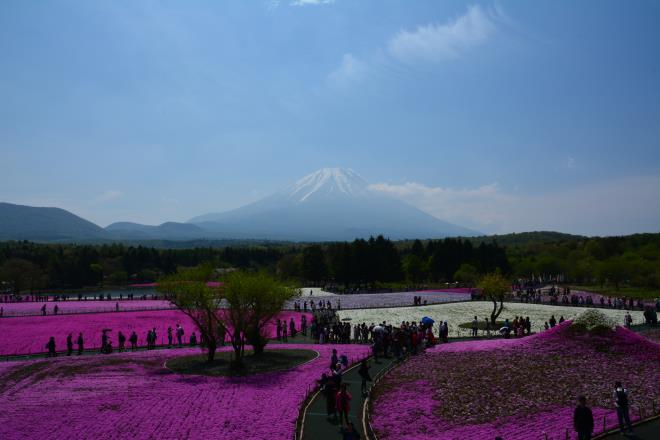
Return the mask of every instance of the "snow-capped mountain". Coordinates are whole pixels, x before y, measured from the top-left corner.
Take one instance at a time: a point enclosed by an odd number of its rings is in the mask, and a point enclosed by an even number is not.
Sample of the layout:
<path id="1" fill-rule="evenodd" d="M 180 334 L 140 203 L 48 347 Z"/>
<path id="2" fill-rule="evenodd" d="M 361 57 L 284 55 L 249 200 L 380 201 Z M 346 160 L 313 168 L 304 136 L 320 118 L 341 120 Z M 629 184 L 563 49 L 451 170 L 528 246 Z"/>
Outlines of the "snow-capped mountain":
<path id="1" fill-rule="evenodd" d="M 324 168 L 302 178 L 284 191 L 287 195 L 289 199 L 302 203 L 313 198 L 320 197 L 334 197 L 339 196 L 360 197 L 366 195 L 368 188 L 368 184 L 361 176 L 351 169 L 331 168 Z"/>
<path id="2" fill-rule="evenodd" d="M 244 238 L 307 241 L 349 240 L 381 234 L 393 239 L 414 238 L 435 238 L 462 235 L 477 235 L 477 232 L 440 220 L 406 203 L 370 190 L 368 183 L 352 169 L 324 168 L 304 177 L 285 189 L 265 198 L 237 209 L 221 213 L 208 214 L 193 218 L 189 222 L 197 225 L 211 234 L 223 238 Z"/>

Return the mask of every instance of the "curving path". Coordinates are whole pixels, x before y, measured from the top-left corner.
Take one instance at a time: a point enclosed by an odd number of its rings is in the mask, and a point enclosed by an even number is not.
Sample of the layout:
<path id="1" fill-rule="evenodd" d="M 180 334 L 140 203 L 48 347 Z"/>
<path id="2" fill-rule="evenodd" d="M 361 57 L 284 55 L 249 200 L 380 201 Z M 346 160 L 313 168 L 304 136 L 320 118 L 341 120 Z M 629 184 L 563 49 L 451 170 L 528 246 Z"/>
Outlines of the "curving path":
<path id="1" fill-rule="evenodd" d="M 596 439 L 603 440 L 617 440 L 621 439 L 638 440 L 651 440 L 660 439 L 660 417 L 653 418 L 653 420 L 634 425 L 634 434 L 623 435 L 617 432 L 615 433 L 600 435 L 596 437 Z"/>
<path id="2" fill-rule="evenodd" d="M 321 393 L 317 392 L 313 397 L 305 409 L 301 428 L 298 434 L 298 439 L 309 440 L 337 440 L 340 436 L 341 432 L 339 422 L 336 423 L 327 419 L 325 398 Z M 361 393 L 361 379 L 358 373 L 360 363 L 358 363 L 345 372 L 342 378 L 342 383 L 348 383 L 348 389 L 352 396 L 349 419 L 353 422 L 362 439 L 366 439 L 362 424 L 362 413 L 365 400 Z M 384 371 L 397 361 L 393 356 L 389 358 L 380 358 L 378 363 L 373 360 L 373 358 L 369 358 L 370 370 L 371 377 L 375 379 L 380 372 Z"/>

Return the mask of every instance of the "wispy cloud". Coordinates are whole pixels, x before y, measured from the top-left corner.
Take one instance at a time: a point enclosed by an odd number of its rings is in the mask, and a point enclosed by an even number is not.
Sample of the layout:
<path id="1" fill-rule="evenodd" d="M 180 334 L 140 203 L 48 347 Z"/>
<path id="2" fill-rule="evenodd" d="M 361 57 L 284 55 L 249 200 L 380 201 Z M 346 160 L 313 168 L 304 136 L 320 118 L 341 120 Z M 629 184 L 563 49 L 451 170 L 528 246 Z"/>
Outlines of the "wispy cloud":
<path id="1" fill-rule="evenodd" d="M 496 23 L 504 18 L 498 7 L 487 10 L 478 5 L 468 7 L 465 14 L 443 24 L 431 24 L 420 26 L 413 30 L 401 30 L 389 41 L 388 48 L 390 54 L 400 61 L 409 63 L 418 61 L 437 62 L 457 57 L 466 50 L 484 43 L 497 29 Z"/>
<path id="2" fill-rule="evenodd" d="M 350 53 L 347 53 L 343 55 L 340 65 L 327 76 L 328 81 L 334 85 L 343 86 L 353 81 L 361 79 L 365 74 L 367 70 L 367 64 Z"/>
<path id="3" fill-rule="evenodd" d="M 123 193 L 117 190 L 108 189 L 93 199 L 93 204 L 100 204 L 119 199 L 123 196 Z"/>
<path id="4" fill-rule="evenodd" d="M 496 183 L 475 188 L 460 189 L 443 187 L 434 187 L 415 182 L 400 184 L 382 183 L 371 185 L 370 189 L 401 199 L 439 218 L 464 226 L 490 233 L 517 232 L 535 230 L 553 230 L 585 234 L 613 235 L 640 232 L 660 232 L 660 206 L 657 202 L 660 198 L 660 176 L 640 176 L 635 177 L 615 179 L 537 195 L 521 194 L 503 191 Z"/>
<path id="5" fill-rule="evenodd" d="M 566 168 L 573 169 L 571 168 L 575 168 L 576 164 L 575 158 L 569 156 L 566 162 Z"/>
<path id="6" fill-rule="evenodd" d="M 289 3 L 293 6 L 309 6 L 327 4 L 334 3 L 334 0 L 294 0 Z"/>

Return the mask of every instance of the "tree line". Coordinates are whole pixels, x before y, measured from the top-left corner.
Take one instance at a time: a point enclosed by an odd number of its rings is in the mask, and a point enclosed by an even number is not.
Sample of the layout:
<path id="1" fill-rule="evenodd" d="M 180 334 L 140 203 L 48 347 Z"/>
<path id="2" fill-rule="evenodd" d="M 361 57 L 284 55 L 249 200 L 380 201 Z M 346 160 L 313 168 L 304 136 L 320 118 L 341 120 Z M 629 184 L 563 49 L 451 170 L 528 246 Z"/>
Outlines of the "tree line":
<path id="1" fill-rule="evenodd" d="M 218 247 L 198 247 L 186 249 L 172 249 L 120 244 L 87 245 L 65 244 L 39 244 L 25 241 L 0 243 L 0 286 L 5 290 L 74 289 L 93 286 L 112 286 L 155 281 L 163 276 L 175 273 L 178 268 L 208 264 L 216 268 L 261 269 L 285 279 L 294 279 L 301 283 L 330 284 L 345 288 L 403 283 L 417 285 L 421 283 L 459 282 L 473 286 L 482 275 L 498 271 L 511 279 L 545 275 L 561 275 L 565 282 L 582 284 L 623 285 L 660 289 L 660 234 L 641 234 L 619 237 L 587 237 L 548 233 L 526 233 L 481 240 L 454 238 L 394 242 L 381 236 L 347 242 L 295 244 L 291 243 L 265 243 Z M 503 247 L 498 240 L 510 244 Z"/>

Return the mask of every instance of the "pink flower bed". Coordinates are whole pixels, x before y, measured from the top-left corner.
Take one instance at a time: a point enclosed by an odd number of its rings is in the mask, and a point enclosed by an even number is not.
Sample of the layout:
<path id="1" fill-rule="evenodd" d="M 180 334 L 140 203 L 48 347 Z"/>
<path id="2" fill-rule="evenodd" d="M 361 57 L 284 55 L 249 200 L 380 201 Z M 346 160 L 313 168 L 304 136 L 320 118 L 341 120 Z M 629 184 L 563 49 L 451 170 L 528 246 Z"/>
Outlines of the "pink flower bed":
<path id="1" fill-rule="evenodd" d="M 47 351 L 45 346 L 51 336 L 55 337 L 57 351 L 66 350 L 66 338 L 69 333 L 73 333 L 74 345 L 79 332 L 83 333 L 86 348 L 101 347 L 101 329 L 113 329 L 109 334 L 114 347 L 117 348 L 117 332 L 121 331 L 128 337 L 133 330 L 137 332 L 139 346 L 146 345 L 146 335 L 149 329 L 156 328 L 157 344 L 167 343 L 167 328 L 171 326 L 174 330 L 178 322 L 185 330 L 184 340 L 188 341 L 191 334 L 195 327 L 190 319 L 179 310 L 159 310 L 161 311 L 97 313 L 69 315 L 4 318 L 0 321 L 1 325 L 0 355 L 6 355 L 39 353 Z M 302 313 L 292 312 L 282 312 L 279 317 L 288 321 L 293 317 L 299 329 Z M 270 328 L 270 337 L 275 337 L 276 331 L 274 323 Z M 307 320 L 311 323 L 311 315 L 307 314 Z M 173 339 L 176 343 L 176 334 Z M 197 332 L 198 341 L 200 336 Z"/>
<path id="2" fill-rule="evenodd" d="M 613 408 L 612 395 L 613 382 L 620 379 L 630 391 L 631 417 L 638 418 L 638 406 L 660 398 L 660 346 L 630 331 L 620 327 L 608 334 L 597 336 L 573 333 L 567 322 L 547 332 L 521 339 L 462 342 L 440 345 L 410 360 L 387 375 L 377 387 L 372 412 L 372 423 L 380 439 L 435 439 L 494 438 L 499 435 L 508 440 L 542 439 L 546 433 L 549 439 L 565 439 L 566 428 L 573 438 L 572 417 L 577 395 L 585 394 L 594 414 L 596 431 L 602 431 L 603 423 L 609 428 L 617 426 L 617 419 Z"/>
<path id="3" fill-rule="evenodd" d="M 193 349 L 75 358 L 61 358 L 45 361 L 31 361 L 33 374 L 20 374 L 20 369 L 29 366 L 29 362 L 11 363 L 11 369 L 0 370 L 0 438 L 7 440 L 38 438 L 57 440 L 72 439 L 197 439 L 210 438 L 222 440 L 249 439 L 289 440 L 293 438 L 299 408 L 308 391 L 326 368 L 333 348 L 355 360 L 366 355 L 369 347 L 354 345 L 330 346 L 306 345 L 277 345 L 272 348 L 294 348 L 317 350 L 320 357 L 287 371 L 261 374 L 243 378 L 212 377 L 175 374 L 164 368 L 163 363 L 172 357 L 199 352 Z"/>
<path id="4" fill-rule="evenodd" d="M 104 301 L 76 301 L 38 302 L 28 302 L 6 303 L 0 304 L 3 309 L 4 316 L 41 315 L 41 308 L 46 304 L 48 316 L 53 314 L 55 305 L 58 305 L 58 313 L 65 313 L 69 314 L 74 313 L 110 312 L 114 312 L 118 302 L 120 311 L 135 310 L 144 310 L 169 309 L 173 307 L 169 301 L 163 300 L 126 300 L 116 301 L 112 300 Z"/>

